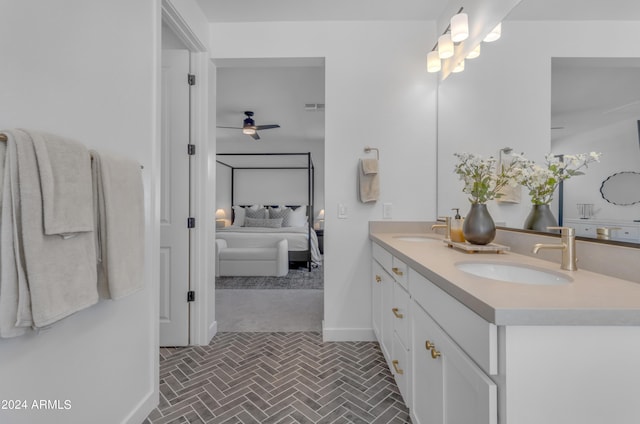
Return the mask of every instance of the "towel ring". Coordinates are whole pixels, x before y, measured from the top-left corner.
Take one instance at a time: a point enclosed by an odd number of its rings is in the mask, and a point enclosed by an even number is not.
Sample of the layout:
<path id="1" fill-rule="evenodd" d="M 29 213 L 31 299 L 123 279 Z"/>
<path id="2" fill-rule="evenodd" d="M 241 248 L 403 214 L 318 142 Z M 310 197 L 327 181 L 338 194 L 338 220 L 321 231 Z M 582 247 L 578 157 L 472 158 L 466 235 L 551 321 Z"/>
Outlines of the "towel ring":
<path id="1" fill-rule="evenodd" d="M 376 157 L 379 161 L 379 149 L 377 148 L 367 146 L 364 148 L 364 152 L 366 153 L 370 153 L 373 150 L 377 151 L 376 152 Z"/>

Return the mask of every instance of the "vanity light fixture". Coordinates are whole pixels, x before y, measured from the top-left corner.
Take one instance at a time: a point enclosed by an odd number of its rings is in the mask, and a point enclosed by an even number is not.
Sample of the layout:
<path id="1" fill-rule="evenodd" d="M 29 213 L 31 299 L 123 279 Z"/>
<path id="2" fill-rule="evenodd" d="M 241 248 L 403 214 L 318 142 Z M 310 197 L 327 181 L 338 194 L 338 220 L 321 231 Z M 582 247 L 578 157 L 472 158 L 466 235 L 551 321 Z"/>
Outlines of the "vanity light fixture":
<path id="1" fill-rule="evenodd" d="M 450 22 L 451 34 L 451 38 L 454 43 L 461 42 L 467 39 L 469 35 L 468 18 L 466 13 L 458 13 L 451 18 Z"/>
<path id="2" fill-rule="evenodd" d="M 454 46 L 453 41 L 449 33 L 445 33 L 438 38 L 437 50 L 439 55 L 439 59 L 448 59 L 454 55 Z"/>
<path id="3" fill-rule="evenodd" d="M 464 59 L 454 67 L 452 71 L 454 73 L 458 73 L 464 71 L 465 67 L 465 61 Z"/>
<path id="4" fill-rule="evenodd" d="M 501 36 L 501 23 L 498 23 L 491 31 L 483 40 L 485 42 L 492 42 L 498 40 Z"/>
<path id="5" fill-rule="evenodd" d="M 473 59 L 479 57 L 480 55 L 481 44 L 478 44 L 466 57 L 466 59 Z"/>
<path id="6" fill-rule="evenodd" d="M 441 70 L 441 62 L 438 51 L 436 50 L 432 50 L 434 51 L 429 52 L 427 56 L 427 70 L 429 73 L 433 73 L 438 72 Z"/>

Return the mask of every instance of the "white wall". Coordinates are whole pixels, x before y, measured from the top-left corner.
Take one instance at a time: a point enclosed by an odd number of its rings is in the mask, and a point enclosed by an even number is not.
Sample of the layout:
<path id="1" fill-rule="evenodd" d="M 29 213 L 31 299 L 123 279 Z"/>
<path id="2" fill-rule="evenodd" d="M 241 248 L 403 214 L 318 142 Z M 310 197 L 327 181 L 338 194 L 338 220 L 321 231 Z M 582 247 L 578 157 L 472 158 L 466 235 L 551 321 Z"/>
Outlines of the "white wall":
<path id="1" fill-rule="evenodd" d="M 119 301 L 103 301 L 60 322 L 48 330 L 15 339 L 0 340 L 0 399 L 51 400 L 71 401 L 71 410 L 54 410 L 0 411 L 0 423 L 140 423 L 157 402 L 158 352 L 157 321 L 158 240 L 157 185 L 159 173 L 156 143 L 158 136 L 157 90 L 159 66 L 160 9 L 158 0 L 116 0 L 87 2 L 79 0 L 39 1 L 26 2 L 2 0 L 0 4 L 0 48 L 3 64 L 0 68 L 0 128 L 21 127 L 48 131 L 75 138 L 92 148 L 128 155 L 144 165 L 146 253 L 144 289 Z"/>
<path id="2" fill-rule="evenodd" d="M 370 243 L 368 239 L 368 220 L 382 219 L 382 202 L 393 203 L 393 218 L 400 220 L 433 218 L 435 213 L 435 140 L 436 76 L 426 73 L 425 57 L 433 44 L 435 35 L 434 22 L 297 22 L 281 23 L 211 24 L 212 58 L 227 58 L 324 57 L 326 98 L 325 127 L 325 295 L 324 334 L 326 339 L 371 339 L 370 282 Z M 357 201 L 356 178 L 358 159 L 364 156 L 363 148 L 368 145 L 380 148 L 381 199 L 375 204 L 362 204 Z M 337 219 L 338 202 L 348 207 L 348 219 Z"/>
<path id="3" fill-rule="evenodd" d="M 465 72 L 451 76 L 440 86 L 438 114 L 438 215 L 451 215 L 450 207 L 460 207 L 464 215 L 468 209 L 467 196 L 462 193 L 462 183 L 453 172 L 454 152 L 468 152 L 497 156 L 500 148 L 508 146 L 541 163 L 550 148 L 551 57 L 640 57 L 640 45 L 636 41 L 640 35 L 640 22 L 544 22 L 504 21 L 502 31 L 502 38 L 491 44 L 484 44 L 480 58 L 467 61 Z M 506 221 L 508 226 L 521 228 L 531 204 L 524 190 L 520 205 L 499 205 L 491 201 L 489 207 L 495 221 Z"/>
<path id="4" fill-rule="evenodd" d="M 577 203 L 589 203 L 594 204 L 594 217 L 599 219 L 610 220 L 632 221 L 640 218 L 640 203 L 624 206 L 611 204 L 603 198 L 600 192 L 601 185 L 609 176 L 622 171 L 631 171 L 640 172 L 640 156 L 638 126 L 638 119 L 629 119 L 572 136 L 554 143 L 553 152 L 558 154 L 563 153 L 577 153 L 597 151 L 602 153 L 601 162 L 589 166 L 584 175 L 565 181 L 564 218 L 579 218 Z"/>

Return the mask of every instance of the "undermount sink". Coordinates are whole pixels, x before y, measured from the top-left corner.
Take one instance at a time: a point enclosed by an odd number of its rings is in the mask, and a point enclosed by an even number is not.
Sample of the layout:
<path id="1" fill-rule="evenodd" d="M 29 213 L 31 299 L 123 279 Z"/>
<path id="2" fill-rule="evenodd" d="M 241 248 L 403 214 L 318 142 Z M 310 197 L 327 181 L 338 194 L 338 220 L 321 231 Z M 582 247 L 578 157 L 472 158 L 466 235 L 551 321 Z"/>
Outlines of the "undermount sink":
<path id="1" fill-rule="evenodd" d="M 394 239 L 402 241 L 415 242 L 425 242 L 436 241 L 440 241 L 440 239 L 428 236 L 393 236 Z"/>
<path id="2" fill-rule="evenodd" d="M 561 273 L 531 266 L 512 263 L 480 262 L 460 262 L 455 264 L 456 268 L 466 273 L 481 277 L 505 282 L 535 285 L 561 285 L 569 283 L 574 279 Z"/>

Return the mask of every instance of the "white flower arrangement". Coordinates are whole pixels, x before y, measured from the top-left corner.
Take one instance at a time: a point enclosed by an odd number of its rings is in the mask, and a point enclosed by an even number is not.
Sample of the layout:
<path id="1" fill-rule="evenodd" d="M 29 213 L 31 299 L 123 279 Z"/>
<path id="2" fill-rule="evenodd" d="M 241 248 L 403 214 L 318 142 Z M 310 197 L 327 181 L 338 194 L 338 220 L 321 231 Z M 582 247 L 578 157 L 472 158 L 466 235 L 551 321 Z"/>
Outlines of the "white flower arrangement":
<path id="1" fill-rule="evenodd" d="M 474 204 L 482 204 L 488 201 L 502 196 L 501 189 L 508 185 L 515 187 L 520 180 L 520 176 L 522 172 L 522 168 L 526 162 L 524 158 L 520 155 L 512 155 L 513 159 L 509 164 L 500 166 L 500 169 L 496 169 L 496 159 L 490 156 L 486 160 L 481 156 L 468 153 L 453 153 L 460 161 L 454 166 L 454 171 L 464 183 L 463 192 L 470 195 L 469 201 Z"/>
<path id="2" fill-rule="evenodd" d="M 572 177 L 585 174 L 580 169 L 587 168 L 589 163 L 598 162 L 602 153 L 594 152 L 580 154 L 556 156 L 550 153 L 545 156 L 545 166 L 538 165 L 531 161 L 526 162 L 519 177 L 519 183 L 528 189 L 532 204 L 537 205 L 548 205 L 553 199 L 553 195 L 559 183 Z"/>

